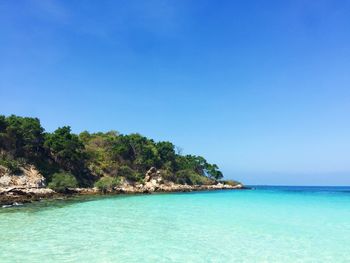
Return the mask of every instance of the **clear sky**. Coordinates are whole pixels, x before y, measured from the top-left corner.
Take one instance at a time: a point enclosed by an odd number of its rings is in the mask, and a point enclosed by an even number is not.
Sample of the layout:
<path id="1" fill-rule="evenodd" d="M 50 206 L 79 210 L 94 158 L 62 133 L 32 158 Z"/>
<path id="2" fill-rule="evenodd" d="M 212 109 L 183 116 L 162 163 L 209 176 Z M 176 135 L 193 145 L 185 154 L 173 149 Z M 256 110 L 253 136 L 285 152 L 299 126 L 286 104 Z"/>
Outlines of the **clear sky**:
<path id="1" fill-rule="evenodd" d="M 118 130 L 122 133 L 138 132 L 156 140 L 169 140 L 183 148 L 184 153 L 198 154 L 219 165 L 227 177 L 237 179 L 249 184 L 279 184 L 350 185 L 350 1 L 344 0 L 239 1 L 143 0 L 98 1 L 2 0 L 0 4 L 0 114 L 13 114 L 39 117 L 46 130 L 53 131 L 57 126 L 70 125 L 74 132 Z"/>

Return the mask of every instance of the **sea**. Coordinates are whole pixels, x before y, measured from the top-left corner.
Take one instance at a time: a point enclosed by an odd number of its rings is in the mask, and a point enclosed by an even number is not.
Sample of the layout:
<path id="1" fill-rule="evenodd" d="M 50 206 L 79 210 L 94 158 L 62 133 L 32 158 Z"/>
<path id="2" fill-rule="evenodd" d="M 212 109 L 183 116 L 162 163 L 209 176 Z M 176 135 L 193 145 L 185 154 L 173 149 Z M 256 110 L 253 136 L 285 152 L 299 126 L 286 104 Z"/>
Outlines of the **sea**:
<path id="1" fill-rule="evenodd" d="M 31 204 L 0 208 L 0 262 L 128 262 L 318 262 L 350 262 L 350 187 L 310 187 L 288 186 L 252 186 L 252 190 L 225 190 L 202 192 L 137 195 L 123 195 L 71 198 L 67 200 L 47 200 Z"/>

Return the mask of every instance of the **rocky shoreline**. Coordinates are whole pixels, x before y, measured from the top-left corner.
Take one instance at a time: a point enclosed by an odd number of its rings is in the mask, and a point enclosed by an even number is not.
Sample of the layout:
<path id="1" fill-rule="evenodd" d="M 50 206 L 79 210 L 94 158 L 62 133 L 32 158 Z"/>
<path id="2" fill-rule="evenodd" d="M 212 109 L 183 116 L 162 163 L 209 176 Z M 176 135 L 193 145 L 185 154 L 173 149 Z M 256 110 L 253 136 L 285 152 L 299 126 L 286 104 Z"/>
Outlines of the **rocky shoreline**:
<path id="1" fill-rule="evenodd" d="M 171 183 L 148 187 L 137 185 L 136 186 L 128 185 L 120 186 L 103 193 L 98 188 L 73 188 L 67 189 L 66 193 L 59 193 L 47 188 L 42 188 L 34 187 L 26 188 L 12 187 L 0 188 L 0 206 L 5 207 L 38 201 L 48 199 L 58 199 L 81 195 L 100 195 L 111 194 L 109 195 L 118 194 L 143 194 L 160 193 L 183 192 L 201 191 L 224 190 L 238 190 L 249 189 L 241 185 L 234 186 L 222 184 L 208 185 L 183 185 Z"/>
<path id="2" fill-rule="evenodd" d="M 48 188 L 22 188 L 12 187 L 8 187 L 6 188 L 0 188 L 0 206 L 6 207 L 8 206 L 15 205 L 32 202 L 35 201 L 39 201 L 43 199 L 48 199 L 58 197 L 62 195 Z"/>
<path id="3" fill-rule="evenodd" d="M 153 167 L 148 170 L 141 184 L 140 182 L 131 182 L 125 179 L 117 186 L 110 189 L 102 190 L 95 187 L 93 188 L 68 188 L 63 192 L 58 192 L 46 187 L 45 179 L 33 166 L 29 166 L 22 168 L 22 175 L 15 175 L 11 174 L 4 168 L 0 166 L 0 207 L 5 207 L 38 201 L 45 199 L 65 198 L 73 196 L 85 195 L 120 194 L 144 194 L 159 193 L 182 192 L 202 191 L 221 190 L 236 190 L 247 189 L 246 187 L 238 183 L 233 185 L 223 182 L 219 182 L 203 185 L 199 185 L 177 184 L 171 181 L 165 180 L 157 169 Z"/>

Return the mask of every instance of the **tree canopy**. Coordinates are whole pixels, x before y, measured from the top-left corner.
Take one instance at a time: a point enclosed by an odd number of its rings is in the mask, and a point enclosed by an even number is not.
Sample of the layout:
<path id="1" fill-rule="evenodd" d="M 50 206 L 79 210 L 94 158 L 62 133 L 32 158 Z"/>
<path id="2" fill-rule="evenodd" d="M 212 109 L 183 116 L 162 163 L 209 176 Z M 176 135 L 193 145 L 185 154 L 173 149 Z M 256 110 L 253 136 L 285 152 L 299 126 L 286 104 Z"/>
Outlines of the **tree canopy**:
<path id="1" fill-rule="evenodd" d="M 13 115 L 6 117 L 0 114 L 0 164 L 14 170 L 25 163 L 34 164 L 49 181 L 63 179 L 62 173 L 70 174 L 76 178 L 79 185 L 91 185 L 102 177 L 109 176 L 104 180 L 109 182 L 110 178 L 123 177 L 131 181 L 138 181 L 142 179 L 146 171 L 152 167 L 156 167 L 169 180 L 180 183 L 195 184 L 201 184 L 221 179 L 223 175 L 216 164 L 210 164 L 203 156 L 189 155 L 183 155 L 175 150 L 175 145 L 167 141 L 156 142 L 137 133 L 127 135 L 121 134 L 115 131 L 91 133 L 84 131 L 78 135 L 73 133 L 69 126 L 60 127 L 51 133 L 45 132 L 37 118 L 23 117 Z M 55 173 L 55 178 L 51 177 Z"/>

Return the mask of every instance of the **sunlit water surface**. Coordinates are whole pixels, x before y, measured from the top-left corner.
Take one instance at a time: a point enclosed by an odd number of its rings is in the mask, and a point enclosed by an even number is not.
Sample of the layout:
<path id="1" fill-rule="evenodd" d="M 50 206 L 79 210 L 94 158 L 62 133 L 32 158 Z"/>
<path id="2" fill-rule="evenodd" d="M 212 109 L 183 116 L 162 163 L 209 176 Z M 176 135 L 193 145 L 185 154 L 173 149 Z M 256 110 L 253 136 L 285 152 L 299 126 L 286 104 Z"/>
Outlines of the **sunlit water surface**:
<path id="1" fill-rule="evenodd" d="M 182 262 L 350 262 L 350 188 L 258 187 L 254 190 L 244 191 L 225 191 L 172 194 L 162 194 L 131 196 L 117 196 L 65 201 L 49 201 L 13 208 L 0 208 L 0 262 Z"/>

